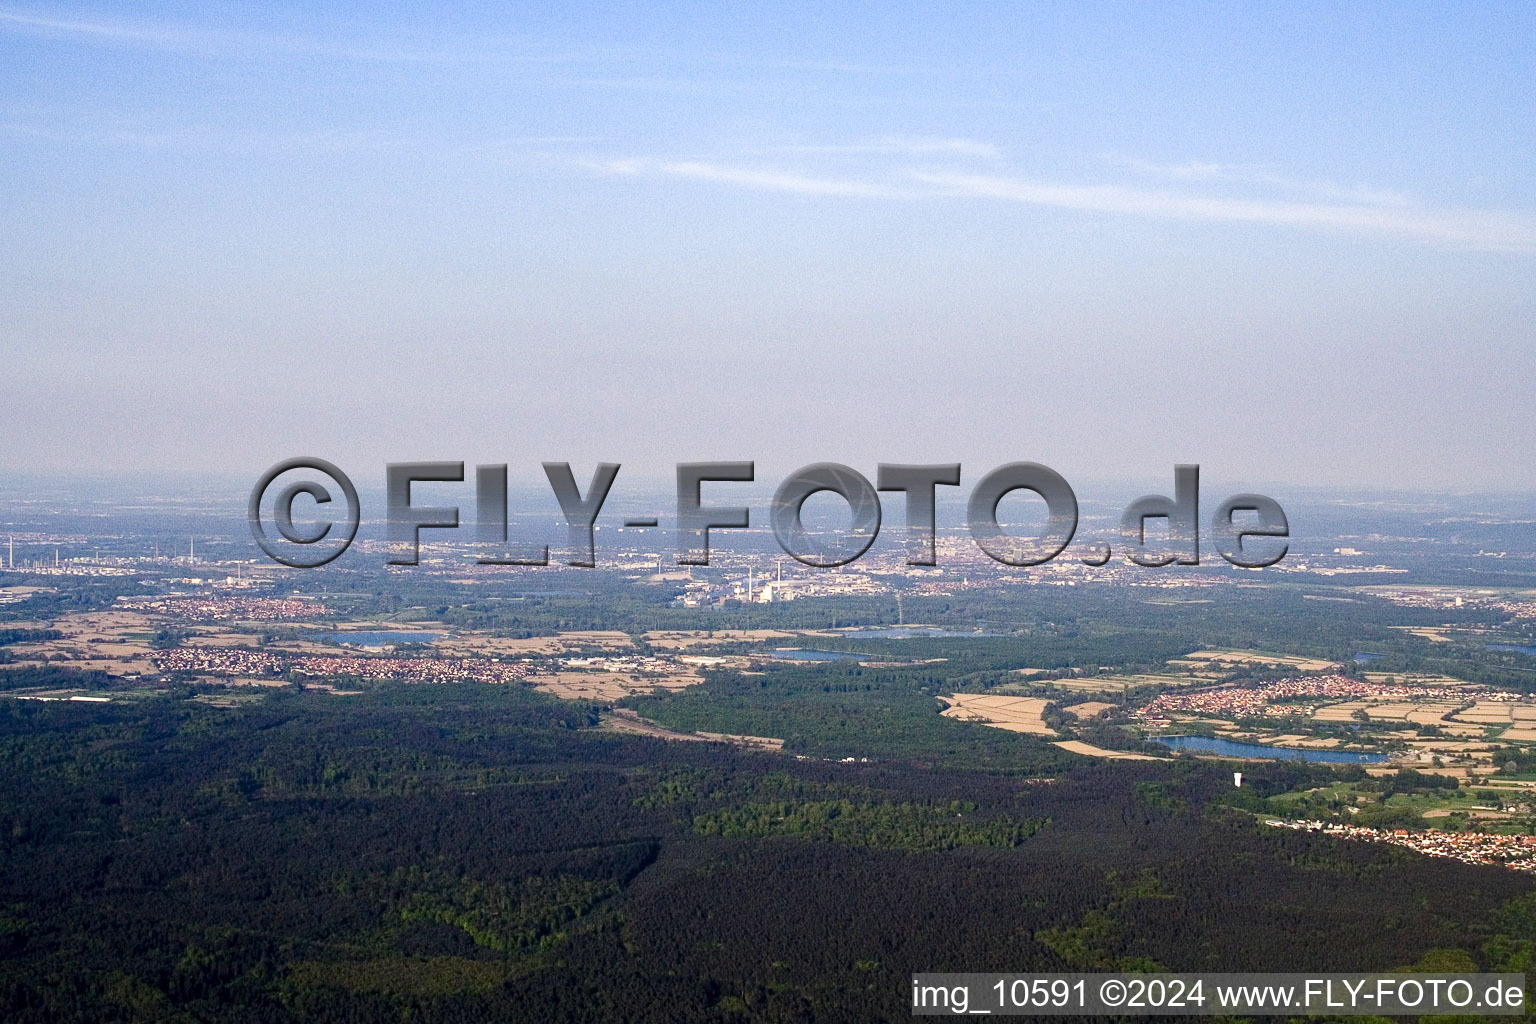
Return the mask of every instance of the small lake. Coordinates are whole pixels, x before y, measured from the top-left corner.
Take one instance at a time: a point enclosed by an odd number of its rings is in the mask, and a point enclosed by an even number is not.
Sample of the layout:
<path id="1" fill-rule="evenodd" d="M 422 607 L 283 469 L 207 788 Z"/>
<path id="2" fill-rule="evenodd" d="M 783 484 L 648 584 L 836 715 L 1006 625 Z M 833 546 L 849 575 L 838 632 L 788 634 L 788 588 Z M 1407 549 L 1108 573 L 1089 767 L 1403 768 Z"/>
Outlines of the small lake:
<path id="1" fill-rule="evenodd" d="M 1485 644 L 1485 649 L 1499 651 L 1519 653 L 1529 656 L 1536 657 L 1536 646 L 1495 644 Z"/>
<path id="2" fill-rule="evenodd" d="M 773 657 L 784 660 L 807 661 L 832 661 L 842 659 L 856 659 L 868 656 L 841 652 L 788 648 L 776 648 L 773 652 Z"/>
<path id="3" fill-rule="evenodd" d="M 369 647 L 380 647 L 388 645 L 408 643 L 426 643 L 443 638 L 447 634 L 426 632 L 382 631 L 348 631 L 320 634 L 319 639 L 348 646 Z"/>
<path id="4" fill-rule="evenodd" d="M 1190 736 L 1154 737 L 1154 740 L 1176 750 L 1185 749 L 1234 757 L 1297 760 L 1312 762 L 1365 764 L 1387 761 L 1387 755 L 1376 753 L 1278 747 L 1239 742 L 1221 738 Z"/>
<path id="5" fill-rule="evenodd" d="M 1370 663 L 1381 659 L 1383 655 L 1378 653 L 1364 652 L 1354 654 L 1353 660 L 1357 663 Z"/>

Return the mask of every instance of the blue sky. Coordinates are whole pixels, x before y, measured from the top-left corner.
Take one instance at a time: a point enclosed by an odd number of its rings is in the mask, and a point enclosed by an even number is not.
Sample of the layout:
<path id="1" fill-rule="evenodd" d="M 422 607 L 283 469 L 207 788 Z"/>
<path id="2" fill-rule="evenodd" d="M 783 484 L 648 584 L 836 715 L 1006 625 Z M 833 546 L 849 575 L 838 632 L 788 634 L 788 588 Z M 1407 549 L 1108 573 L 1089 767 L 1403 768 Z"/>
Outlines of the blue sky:
<path id="1" fill-rule="evenodd" d="M 756 458 L 771 475 L 814 461 L 963 461 L 970 480 L 1002 460 L 1033 458 L 1076 478 L 1162 477 L 1187 460 L 1224 479 L 1431 489 L 1536 487 L 1531 393 L 1536 371 L 1536 12 L 1530 5 L 870 5 L 866 6 L 494 5 L 448 12 L 353 5 L 15 5 L 0 6 L 0 383 L 1 467 L 25 471 L 196 470 L 252 475 L 283 456 L 312 452 L 368 474 L 406 457 L 504 461 L 533 479 L 540 459 L 610 460 L 655 477 L 685 458 Z"/>

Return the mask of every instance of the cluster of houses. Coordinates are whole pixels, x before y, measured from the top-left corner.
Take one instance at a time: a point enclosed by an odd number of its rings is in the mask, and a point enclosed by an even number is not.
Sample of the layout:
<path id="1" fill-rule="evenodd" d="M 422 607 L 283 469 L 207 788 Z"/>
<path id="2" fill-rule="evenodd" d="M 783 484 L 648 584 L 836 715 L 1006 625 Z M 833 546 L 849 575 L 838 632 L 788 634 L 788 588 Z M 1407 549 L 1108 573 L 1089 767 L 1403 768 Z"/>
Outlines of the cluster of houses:
<path id="1" fill-rule="evenodd" d="M 328 613 L 328 609 L 314 601 L 286 598 L 209 595 L 171 595 L 124 599 L 117 602 L 120 609 L 155 613 L 188 622 L 211 621 L 290 621 L 311 618 Z"/>
<path id="2" fill-rule="evenodd" d="M 406 658 L 339 655 L 291 655 L 239 648 L 193 646 L 177 648 L 156 654 L 154 661 L 161 672 L 188 672 L 206 675 L 257 678 L 295 674 L 316 678 L 347 677 L 369 680 L 393 680 L 430 683 L 465 682 L 508 683 L 521 681 L 530 674 L 530 666 L 524 663 L 472 658 Z"/>
<path id="3" fill-rule="evenodd" d="M 1419 832 L 1403 829 L 1387 830 L 1313 820 L 1286 820 L 1270 819 L 1265 823 L 1274 826 L 1325 834 L 1341 838 L 1388 843 L 1404 847 L 1426 855 L 1450 858 L 1469 864 L 1500 866 L 1536 874 L 1536 836 L 1432 831 Z"/>
<path id="4" fill-rule="evenodd" d="M 1338 675 L 1324 675 L 1289 678 L 1254 687 L 1227 686 L 1193 693 L 1163 693 L 1136 711 L 1136 715 L 1145 720 L 1165 720 L 1172 711 L 1233 718 L 1313 714 L 1321 705 L 1348 700 L 1375 700 L 1390 701 L 1435 699 L 1460 701 L 1475 700 L 1519 700 L 1518 694 L 1481 688 L 1465 687 L 1452 690 L 1442 687 L 1375 682 Z"/>

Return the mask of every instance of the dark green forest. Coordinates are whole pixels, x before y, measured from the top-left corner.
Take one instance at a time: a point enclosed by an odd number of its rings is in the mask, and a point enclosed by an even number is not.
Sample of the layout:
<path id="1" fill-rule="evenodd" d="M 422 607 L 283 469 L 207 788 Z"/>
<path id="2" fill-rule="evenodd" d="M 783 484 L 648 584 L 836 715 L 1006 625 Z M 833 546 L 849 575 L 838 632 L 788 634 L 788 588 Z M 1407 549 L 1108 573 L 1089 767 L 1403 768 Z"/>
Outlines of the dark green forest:
<path id="1" fill-rule="evenodd" d="M 1371 970 L 1418 963 L 1431 950 L 1458 950 L 1486 969 L 1522 969 L 1536 948 L 1532 885 L 1524 875 L 1265 827 L 1232 796 L 1229 771 L 1194 761 L 1122 764 L 1073 760 L 1030 738 L 948 723 L 985 739 L 980 747 L 956 743 L 950 768 L 921 751 L 852 764 L 629 736 L 594 729 L 595 711 L 513 687 L 380 687 L 348 699 L 291 689 L 251 706 L 226 709 L 176 695 L 94 706 L 8 702 L 0 711 L 0 1014 L 6 1021 L 861 1021 L 906 1019 L 907 976 L 918 970 L 1057 970 L 1155 966 L 1181 970 Z M 1280 763 L 1252 767 L 1245 800 L 1320 782 L 1327 769 Z"/>

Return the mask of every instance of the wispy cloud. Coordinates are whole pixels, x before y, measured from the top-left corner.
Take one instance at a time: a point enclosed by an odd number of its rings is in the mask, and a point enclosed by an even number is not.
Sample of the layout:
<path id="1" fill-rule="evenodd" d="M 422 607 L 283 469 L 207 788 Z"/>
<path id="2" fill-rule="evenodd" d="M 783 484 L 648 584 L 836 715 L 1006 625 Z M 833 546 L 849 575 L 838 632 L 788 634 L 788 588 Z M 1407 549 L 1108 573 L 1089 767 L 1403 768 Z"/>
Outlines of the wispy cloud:
<path id="1" fill-rule="evenodd" d="M 1195 159 L 1172 164 L 1160 163 L 1114 153 L 1102 154 L 1105 162 L 1156 177 L 1179 182 L 1255 184 L 1291 193 L 1364 204 L 1405 206 L 1413 203 L 1410 193 L 1356 185 L 1352 186 L 1290 176 L 1263 165 L 1221 163 Z"/>
<path id="2" fill-rule="evenodd" d="M 882 178 L 830 176 L 789 170 L 744 167 L 723 163 L 680 160 L 629 159 L 589 162 L 584 165 L 603 173 L 636 176 L 645 175 L 713 182 L 751 189 L 817 196 L 908 200 L 958 198 L 994 200 L 1098 214 L 1186 221 L 1303 228 L 1360 236 L 1393 237 L 1450 247 L 1492 251 L 1530 252 L 1536 249 L 1536 217 L 1519 211 L 1434 208 L 1403 203 L 1383 204 L 1311 201 L 1257 197 L 1235 197 L 1187 190 L 1116 185 L 1054 183 L 964 171 L 909 170 Z"/>
<path id="3" fill-rule="evenodd" d="M 919 189 L 898 187 L 887 183 L 820 177 L 785 171 L 742 168 L 697 161 L 666 161 L 627 159 L 585 163 L 589 168 L 605 173 L 629 176 L 650 175 L 717 182 L 753 189 L 809 195 L 869 198 L 918 198 L 923 192 Z"/>
<path id="4" fill-rule="evenodd" d="M 46 17 L 12 9 L 0 9 L 0 27 L 8 32 L 57 37 L 91 37 L 106 40 L 171 47 L 205 46 L 221 37 L 212 33 L 175 29 L 142 23 L 87 21 L 66 18 Z"/>
<path id="5" fill-rule="evenodd" d="M 776 147 L 774 151 L 813 154 L 836 154 L 940 155 L 975 157 L 992 159 L 1001 156 L 1000 148 L 990 143 L 964 138 L 886 137 L 857 143 L 816 145 L 791 145 Z"/>
<path id="6" fill-rule="evenodd" d="M 101 20 L 47 16 L 13 8 L 0 8 L 0 32 L 158 50 L 187 56 L 253 58 L 278 56 L 323 58 L 375 62 L 421 63 L 430 62 L 452 63 L 512 59 L 555 61 L 569 58 L 533 52 L 523 40 L 503 39 L 458 40 L 437 48 L 400 45 L 391 41 L 334 42 L 305 37 L 254 32 L 214 30 L 177 24 L 117 19 Z"/>
<path id="7" fill-rule="evenodd" d="M 1121 186 L 1048 184 L 1021 179 L 958 173 L 917 172 L 914 177 L 951 195 L 988 198 L 1107 214 L 1123 214 L 1155 218 L 1318 228 L 1360 234 L 1395 236 L 1472 248 L 1517 251 L 1536 249 L 1536 217 L 1512 211 L 1439 209 L 1415 207 L 1292 201 L 1260 198 L 1236 198 Z"/>
<path id="8" fill-rule="evenodd" d="M 535 155 L 572 146 L 588 147 L 602 140 L 594 136 L 502 136 L 461 139 L 449 133 L 433 135 L 362 129 L 321 129 L 310 131 L 268 131 L 211 125 L 162 128 L 146 125 L 80 123 L 74 124 L 0 121 L 0 139 L 26 143 L 130 147 L 149 151 L 160 150 L 183 152 L 220 151 L 261 153 L 310 154 L 386 153 L 392 151 L 439 152 L 466 155 Z"/>
<path id="9" fill-rule="evenodd" d="M 696 73 L 682 76 L 657 73 L 589 75 L 564 82 L 570 85 L 591 85 L 634 90 L 683 91 L 720 86 L 718 76 L 696 74 L 698 69 L 747 69 L 863 76 L 909 76 L 931 73 L 927 68 L 854 62 L 777 59 L 753 55 L 669 50 L 663 47 L 584 46 L 566 50 L 547 49 L 536 39 L 524 36 L 459 35 L 424 41 L 414 35 L 402 42 L 384 36 L 329 39 L 234 29 L 215 29 L 182 22 L 109 17 L 72 17 L 8 6 L 0 8 L 0 33 L 161 51 L 187 57 L 251 59 L 290 56 L 388 63 L 489 63 L 511 61 L 548 64 L 589 63 L 597 68 L 626 67 L 637 60 L 641 66 L 668 69 L 692 66 Z"/>
<path id="10" fill-rule="evenodd" d="M 541 38 L 524 35 L 445 34 L 433 39 L 411 32 L 392 39 L 385 24 L 375 36 L 351 31 L 332 37 L 279 34 L 239 28 L 211 28 L 193 22 L 96 15 L 73 16 L 0 5 L 0 34 L 155 51 L 192 59 L 240 59 L 303 58 L 382 63 L 575 65 L 588 73 L 554 80 L 550 84 L 658 92 L 705 93 L 731 87 L 760 92 L 766 75 L 778 73 L 865 77 L 914 77 L 934 74 L 934 68 L 897 64 L 773 57 L 755 53 L 711 52 L 654 45 L 632 46 L 607 42 L 554 48 Z"/>

